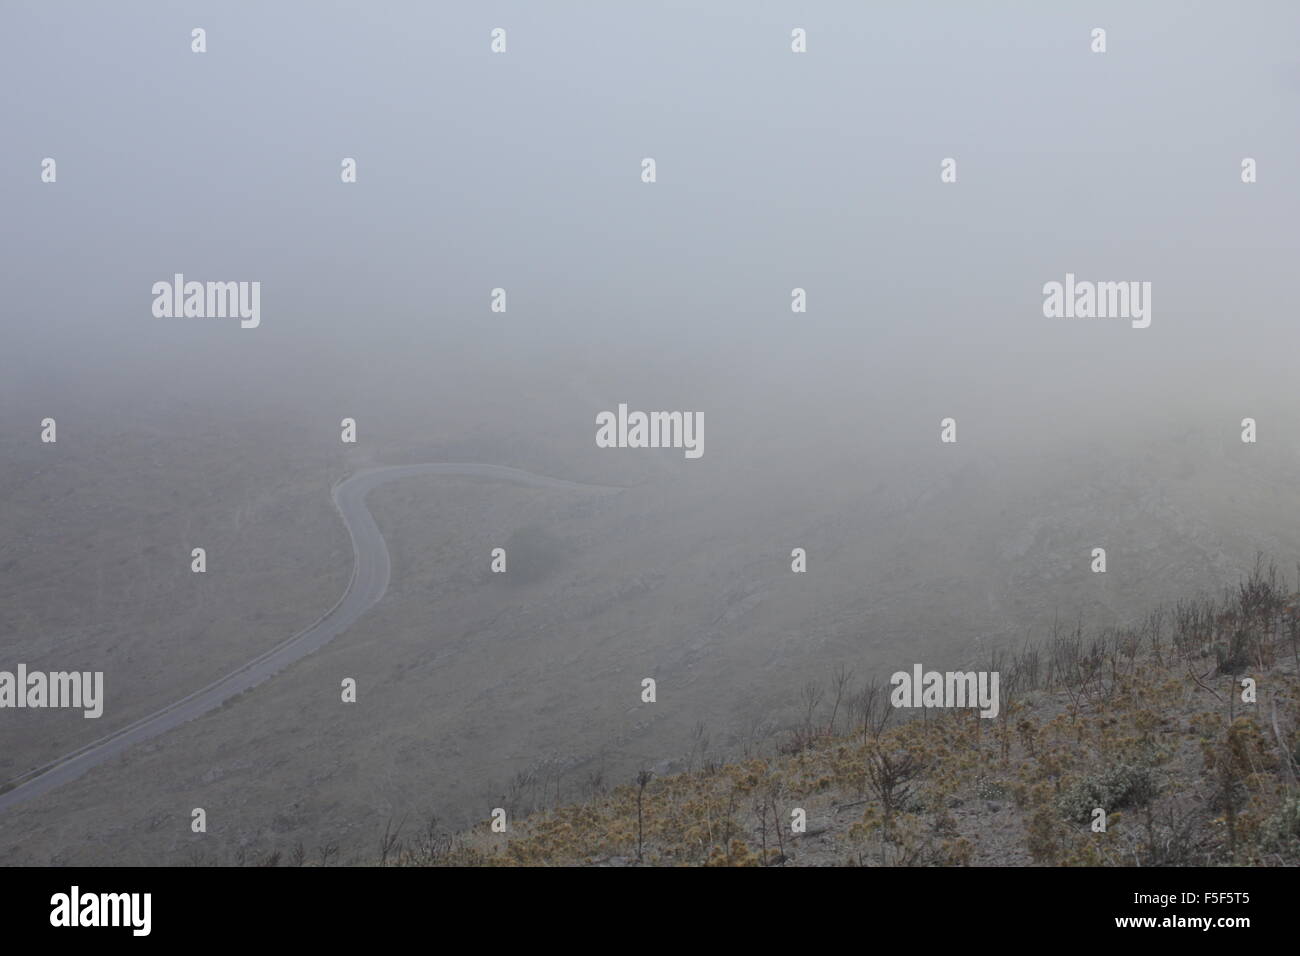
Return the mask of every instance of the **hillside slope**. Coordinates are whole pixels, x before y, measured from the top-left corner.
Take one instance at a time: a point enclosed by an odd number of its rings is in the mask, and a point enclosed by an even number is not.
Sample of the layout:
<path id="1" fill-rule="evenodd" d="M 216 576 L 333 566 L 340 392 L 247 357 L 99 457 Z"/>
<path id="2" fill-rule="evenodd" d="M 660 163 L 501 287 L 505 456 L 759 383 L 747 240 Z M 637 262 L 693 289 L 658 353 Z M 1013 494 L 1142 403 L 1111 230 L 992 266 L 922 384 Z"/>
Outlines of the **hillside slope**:
<path id="1" fill-rule="evenodd" d="M 1300 734 L 1300 595 L 1289 594 L 1272 567 L 1262 567 L 1218 600 L 1192 599 L 1151 614 L 1140 626 L 1087 635 L 1082 626 L 1058 630 L 1048 641 L 974 665 L 1001 674 L 1001 709 L 996 718 L 983 719 L 970 709 L 894 710 L 884 682 L 852 690 L 842 669 L 827 693 L 811 685 L 803 691 L 806 719 L 756 752 L 729 762 L 713 762 L 662 778 L 643 771 L 633 783 L 607 790 L 593 779 L 589 800 L 518 814 L 506 806 L 507 831 L 494 833 L 489 820 L 468 832 L 444 834 L 433 820 L 415 837 L 388 832 L 379 863 L 409 865 L 1133 865 L 1295 865 L 1300 862 Z M 804 833 L 793 832 L 798 809 L 807 816 Z"/>

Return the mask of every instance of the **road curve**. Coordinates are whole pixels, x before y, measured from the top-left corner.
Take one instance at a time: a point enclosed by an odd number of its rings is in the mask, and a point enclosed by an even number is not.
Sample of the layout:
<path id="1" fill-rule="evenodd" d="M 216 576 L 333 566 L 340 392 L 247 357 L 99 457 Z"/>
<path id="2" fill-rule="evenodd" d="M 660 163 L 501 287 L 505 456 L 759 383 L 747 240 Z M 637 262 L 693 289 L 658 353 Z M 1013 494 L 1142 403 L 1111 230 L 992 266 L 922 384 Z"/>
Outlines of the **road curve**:
<path id="1" fill-rule="evenodd" d="M 584 484 L 497 465 L 474 463 L 429 463 L 372 468 L 358 472 L 335 484 L 331 496 L 351 536 L 354 557 L 352 577 L 340 600 L 313 624 L 220 679 L 144 717 L 43 766 L 32 769 L 9 783 L 11 788 L 0 794 L 0 812 L 77 778 L 95 766 L 133 746 L 160 735 L 221 706 L 227 700 L 254 687 L 346 631 L 384 595 L 389 584 L 391 564 L 386 542 L 364 501 L 375 487 L 401 478 L 431 476 L 456 476 L 498 480 L 540 488 L 610 492 L 623 489 L 609 486 Z"/>

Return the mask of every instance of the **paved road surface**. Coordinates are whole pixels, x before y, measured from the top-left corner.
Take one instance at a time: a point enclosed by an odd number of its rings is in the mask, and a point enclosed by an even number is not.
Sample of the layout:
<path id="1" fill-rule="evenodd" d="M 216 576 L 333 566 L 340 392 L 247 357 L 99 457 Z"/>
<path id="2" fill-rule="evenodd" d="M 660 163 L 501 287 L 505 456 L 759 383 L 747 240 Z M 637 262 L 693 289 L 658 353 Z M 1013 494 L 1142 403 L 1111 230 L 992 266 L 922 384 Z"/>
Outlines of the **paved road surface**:
<path id="1" fill-rule="evenodd" d="M 354 555 L 353 576 L 341 599 L 317 622 L 219 680 L 159 710 L 19 778 L 14 788 L 0 794 L 0 811 L 47 792 L 78 777 L 91 768 L 137 744 L 157 736 L 220 707 L 227 700 L 254 687 L 349 629 L 364 613 L 382 598 L 389 584 L 391 565 L 387 545 L 364 501 L 376 486 L 401 478 L 440 475 L 500 480 L 534 487 L 607 492 L 621 490 L 610 486 L 588 485 L 501 466 L 475 463 L 431 463 L 374 468 L 359 472 L 333 486 L 333 499 L 351 536 Z"/>

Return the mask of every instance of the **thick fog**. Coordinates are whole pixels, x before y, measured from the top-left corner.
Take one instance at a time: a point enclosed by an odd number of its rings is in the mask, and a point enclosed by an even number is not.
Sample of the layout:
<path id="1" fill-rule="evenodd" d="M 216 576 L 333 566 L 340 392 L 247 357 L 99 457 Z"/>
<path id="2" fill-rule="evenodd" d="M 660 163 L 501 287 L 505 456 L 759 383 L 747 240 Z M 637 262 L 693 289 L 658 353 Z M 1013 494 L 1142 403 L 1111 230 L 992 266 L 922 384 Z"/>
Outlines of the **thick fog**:
<path id="1" fill-rule="evenodd" d="M 207 683 L 320 617 L 339 598 L 352 567 L 329 488 L 361 467 L 424 462 L 488 463 L 627 490 L 594 503 L 454 484 L 376 490 L 371 503 L 393 554 L 393 588 L 356 628 L 237 707 L 176 732 L 248 739 L 218 720 L 279 727 L 267 706 L 308 714 L 341 674 L 358 675 L 370 694 L 398 673 L 423 673 L 429 695 L 504 687 L 523 657 L 502 647 L 537 629 L 569 643 L 533 646 L 574 680 L 550 705 L 512 696 L 521 723 L 551 742 L 484 731 L 473 764 L 439 766 L 452 819 L 479 819 L 478 793 L 551 748 L 603 754 L 621 771 L 669 759 L 698 720 L 729 728 L 849 660 L 862 674 L 1039 632 L 1057 614 L 1130 621 L 1152 604 L 1231 583 L 1259 550 L 1290 568 L 1300 542 L 1295 276 L 1300 255 L 1300 5 L 1282 3 L 9 3 L 0 11 L 0 492 L 5 538 L 0 660 L 104 669 L 107 675 L 103 728 L 64 715 L 28 714 L 0 724 L 0 783 Z M 704 452 L 597 447 L 597 415 L 627 406 L 701 414 Z M 236 318 L 157 315 L 155 283 L 261 283 L 257 327 Z M 1048 283 L 1133 283 L 1137 314 L 1088 318 L 1045 315 Z M 339 820 L 404 805 L 419 759 L 358 771 L 364 809 L 337 810 Z M 441 734 L 446 726 L 412 705 L 340 732 L 360 753 L 410 719 L 412 738 Z M 642 673 L 683 690 L 653 730 L 619 721 Z M 510 540 L 532 554 L 511 590 L 489 591 L 489 548 Z M 61 798 L 103 805 L 132 791 L 117 777 L 50 796 L 50 827 L 60 826 Z M 6 858 L 47 861 L 74 842 L 63 830 L 41 836 Z M 159 757 L 200 778 L 216 758 L 178 743 Z M 515 712 L 487 697 L 455 702 L 456 715 Z M 213 569 L 200 585 L 188 567 L 190 547 L 205 544 Z M 1101 584 L 1086 562 L 1096 546 L 1110 548 L 1112 569 Z M 789 573 L 792 548 L 808 551 L 807 586 Z M 464 655 L 466 673 L 448 674 L 442 648 Z M 58 445 L 41 444 L 42 420 L 58 420 Z M 341 421 L 357 422 L 358 442 L 340 443 Z"/>
<path id="2" fill-rule="evenodd" d="M 1235 13 L 1184 3 L 1095 5 L 1088 15 L 1026 3 L 976 9 L 944 4 L 552 4 L 9 4 L 0 36 L 5 314 L 4 380 L 9 401 L 31 413 L 72 400 L 127 410 L 142 398 L 243 403 L 270 415 L 333 414 L 338 402 L 369 416 L 469 415 L 488 391 L 508 398 L 519 379 L 553 383 L 559 402 L 583 389 L 571 426 L 585 433 L 595 412 L 621 400 L 712 411 L 713 456 L 742 460 L 763 443 L 854 444 L 892 423 L 935 431 L 939 417 L 968 410 L 981 435 L 1016 433 L 1025 445 L 1086 419 L 1099 430 L 1139 417 L 1170 424 L 1192 414 L 1188 401 L 1213 395 L 1226 422 L 1287 411 L 1297 341 L 1289 290 L 1298 239 L 1296 9 L 1290 3 L 1248 4 Z M 191 279 L 261 281 L 262 325 L 152 316 L 150 286 L 179 272 Z M 1151 281 L 1152 324 L 1044 318 L 1042 285 L 1069 272 L 1082 279 Z M 492 55 L 489 30 L 508 29 L 508 54 Z M 790 54 L 791 28 L 808 30 L 808 54 Z M 1092 27 L 1109 31 L 1105 55 L 1089 52 Z M 1258 183 L 1239 181 L 1243 156 L 1258 160 Z M 192 27 L 207 29 L 208 53 L 190 52 Z M 42 158 L 57 160 L 58 184 L 40 182 Z M 957 159 L 957 183 L 940 183 L 940 161 Z M 339 182 L 343 157 L 357 160 L 357 183 Z M 807 289 L 808 312 L 790 312 L 792 288 Z M 506 314 L 489 311 L 494 287 L 509 292 Z M 658 182 L 641 182 L 642 158 L 656 159 Z"/>

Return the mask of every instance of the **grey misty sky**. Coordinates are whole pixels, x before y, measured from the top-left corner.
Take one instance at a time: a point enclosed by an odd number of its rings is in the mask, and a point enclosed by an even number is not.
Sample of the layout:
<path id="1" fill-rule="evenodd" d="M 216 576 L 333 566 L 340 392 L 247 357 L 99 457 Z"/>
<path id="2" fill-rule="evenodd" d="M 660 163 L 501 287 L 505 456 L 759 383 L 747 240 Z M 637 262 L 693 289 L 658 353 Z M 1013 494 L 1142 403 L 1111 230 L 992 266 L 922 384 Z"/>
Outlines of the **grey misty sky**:
<path id="1" fill-rule="evenodd" d="M 760 3 L 7 3 L 0 13 L 0 176 L 5 395 L 39 408 L 74 382 L 85 402 L 237 393 L 264 409 L 302 401 L 315 381 L 357 396 L 383 391 L 417 401 L 424 380 L 491 382 L 507 396 L 515 376 L 579 385 L 606 407 L 638 395 L 667 407 L 746 407 L 751 418 L 791 408 L 844 416 L 903 406 L 931 425 L 935 411 L 965 402 L 1030 418 L 1082 406 L 1100 416 L 1225 390 L 1264 408 L 1290 405 L 1297 340 L 1291 283 L 1298 251 L 1300 7 L 1293 3 Z M 1152 281 L 1153 327 L 1044 319 L 1041 285 L 1070 271 L 1085 279 Z M 231 320 L 154 319 L 150 286 L 178 271 L 193 279 L 262 281 L 262 328 L 247 332 Z M 1241 157 L 1259 160 L 1259 184 L 1240 184 Z M 508 288 L 510 312 L 489 313 L 489 290 Z M 338 182 L 342 157 L 358 159 L 359 184 Z M 792 287 L 808 289 L 810 313 L 789 313 Z M 955 156 L 960 182 L 940 185 L 939 162 Z M 1109 53 L 1088 52 L 1092 27 L 1107 28 Z M 490 54 L 489 30 L 508 30 L 509 53 Z M 808 54 L 788 51 L 793 26 L 809 31 Z M 38 181 L 43 156 L 58 160 L 58 184 Z M 643 156 L 658 160 L 658 184 L 639 182 Z M 192 27 L 207 29 L 208 53 L 190 53 Z"/>

